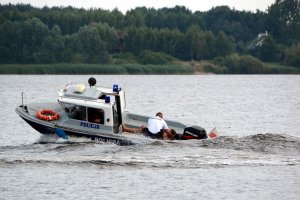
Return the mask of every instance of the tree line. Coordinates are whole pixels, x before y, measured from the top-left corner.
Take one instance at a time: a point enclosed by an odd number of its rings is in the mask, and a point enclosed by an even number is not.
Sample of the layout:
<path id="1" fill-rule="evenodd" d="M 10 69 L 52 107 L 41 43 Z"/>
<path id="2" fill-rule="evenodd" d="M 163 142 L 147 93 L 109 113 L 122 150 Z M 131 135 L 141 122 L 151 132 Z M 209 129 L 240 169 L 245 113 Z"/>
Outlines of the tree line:
<path id="1" fill-rule="evenodd" d="M 124 64 L 131 63 L 154 64 L 164 64 L 179 60 L 188 61 L 211 60 L 229 57 L 234 54 L 249 55 L 266 62 L 278 62 L 293 66 L 300 67 L 300 0 L 277 0 L 264 12 L 260 11 L 252 12 L 235 10 L 225 6 L 215 7 L 205 12 L 193 12 L 183 6 L 176 6 L 172 8 L 165 8 L 159 9 L 140 7 L 127 11 L 125 15 L 116 9 L 111 11 L 99 9 L 79 9 L 71 7 L 52 7 L 36 8 L 29 5 L 20 4 L 16 5 L 0 5 L 0 63 L 5 64 L 15 63 L 22 64 L 51 63 L 79 63 Z M 252 48 L 248 48 L 248 44 L 256 38 L 258 34 L 268 31 L 268 34 L 262 43 Z"/>

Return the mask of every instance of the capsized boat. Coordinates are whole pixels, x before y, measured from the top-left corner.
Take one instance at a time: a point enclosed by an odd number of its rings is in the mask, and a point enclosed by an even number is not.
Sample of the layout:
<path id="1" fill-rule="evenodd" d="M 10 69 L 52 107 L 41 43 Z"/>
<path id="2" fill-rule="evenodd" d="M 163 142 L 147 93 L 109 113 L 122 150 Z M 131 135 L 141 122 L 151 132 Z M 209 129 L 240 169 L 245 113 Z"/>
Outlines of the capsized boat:
<path id="1" fill-rule="evenodd" d="M 84 137 L 99 141 L 115 143 L 119 145 L 130 145 L 134 143 L 123 130 L 122 125 L 124 124 L 128 127 L 139 127 L 147 124 L 148 117 L 131 113 L 125 110 L 126 105 L 125 100 L 125 91 L 115 84 L 110 88 L 100 86 L 96 86 L 96 79 L 92 77 L 88 81 L 89 85 L 81 84 L 68 84 L 63 88 L 58 90 L 58 97 L 57 102 L 51 103 L 36 103 L 24 104 L 24 93 L 22 93 L 22 104 L 16 108 L 16 113 L 36 130 L 42 134 L 54 134 L 65 139 L 69 136 Z M 207 135 L 215 137 L 211 134 L 207 134 L 205 130 L 198 126 L 188 127 L 182 123 L 170 120 L 166 120 L 168 126 L 176 131 L 180 139 L 206 139 Z"/>

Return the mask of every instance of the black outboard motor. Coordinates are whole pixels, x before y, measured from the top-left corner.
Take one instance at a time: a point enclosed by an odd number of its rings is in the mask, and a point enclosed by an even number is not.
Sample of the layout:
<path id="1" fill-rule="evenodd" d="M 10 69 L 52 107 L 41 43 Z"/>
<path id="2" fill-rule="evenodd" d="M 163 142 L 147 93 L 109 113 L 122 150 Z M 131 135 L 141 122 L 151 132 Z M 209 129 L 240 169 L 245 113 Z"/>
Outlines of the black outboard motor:
<path id="1" fill-rule="evenodd" d="M 195 126 L 187 127 L 185 128 L 182 137 L 181 135 L 181 140 L 198 139 L 206 139 L 207 137 L 207 133 L 205 129 L 199 126 L 193 125 Z"/>

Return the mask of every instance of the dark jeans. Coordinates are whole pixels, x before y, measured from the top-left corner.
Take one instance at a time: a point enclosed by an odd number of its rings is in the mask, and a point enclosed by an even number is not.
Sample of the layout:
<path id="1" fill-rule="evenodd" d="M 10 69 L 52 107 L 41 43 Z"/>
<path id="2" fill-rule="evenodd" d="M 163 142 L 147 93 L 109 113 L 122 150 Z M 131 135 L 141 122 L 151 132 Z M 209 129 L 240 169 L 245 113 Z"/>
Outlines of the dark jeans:
<path id="1" fill-rule="evenodd" d="M 163 139 L 163 130 L 159 131 L 161 132 L 156 133 L 152 133 L 147 129 L 149 128 L 144 128 L 143 131 L 144 135 L 153 139 Z"/>

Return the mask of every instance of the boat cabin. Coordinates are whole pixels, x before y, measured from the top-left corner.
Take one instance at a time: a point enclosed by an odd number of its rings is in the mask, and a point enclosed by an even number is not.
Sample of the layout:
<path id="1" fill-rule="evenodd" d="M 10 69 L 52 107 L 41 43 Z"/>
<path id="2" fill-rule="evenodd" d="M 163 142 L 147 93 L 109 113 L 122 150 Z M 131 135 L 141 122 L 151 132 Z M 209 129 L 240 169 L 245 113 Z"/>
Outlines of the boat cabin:
<path id="1" fill-rule="evenodd" d="M 122 123 L 122 116 L 124 112 L 125 108 L 125 94 L 123 90 L 116 85 L 111 88 L 100 87 L 92 86 L 87 86 L 83 84 L 79 84 L 75 85 L 69 84 L 63 89 L 59 90 L 59 97 L 58 101 L 60 105 L 61 105 L 67 116 L 65 119 L 68 119 L 64 123 L 74 127 L 74 126 L 78 126 L 82 129 L 87 129 L 90 131 L 96 132 L 100 129 L 102 133 L 118 133 L 121 131 L 119 127 Z"/>

